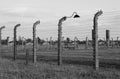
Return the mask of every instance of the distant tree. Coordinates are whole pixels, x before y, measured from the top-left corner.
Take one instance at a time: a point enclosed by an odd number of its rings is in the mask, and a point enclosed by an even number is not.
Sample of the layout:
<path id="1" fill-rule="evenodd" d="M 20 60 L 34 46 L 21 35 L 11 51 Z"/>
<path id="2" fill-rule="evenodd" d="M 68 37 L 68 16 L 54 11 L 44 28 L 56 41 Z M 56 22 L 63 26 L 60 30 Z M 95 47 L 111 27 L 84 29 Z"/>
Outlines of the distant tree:
<path id="1" fill-rule="evenodd" d="M 22 39 L 20 35 L 19 38 L 17 42 L 17 45 L 22 45 L 23 40 Z"/>
<path id="2" fill-rule="evenodd" d="M 53 43 L 54 45 L 58 43 L 58 40 L 54 40 Z"/>
<path id="3" fill-rule="evenodd" d="M 68 36 L 66 39 L 67 44 L 68 43 L 70 43 L 70 38 Z"/>
<path id="4" fill-rule="evenodd" d="M 30 38 L 28 38 L 27 40 L 26 38 L 26 43 L 32 43 L 34 41 Z"/>
<path id="5" fill-rule="evenodd" d="M 104 40 L 100 39 L 99 38 L 98 42 L 104 42 Z"/>
<path id="6" fill-rule="evenodd" d="M 44 40 L 39 38 L 40 37 L 37 37 L 38 43 L 38 44 L 42 45 L 45 41 Z"/>
<path id="7" fill-rule="evenodd" d="M 80 44 L 80 40 L 77 40 L 76 43 L 79 44 Z"/>
<path id="8" fill-rule="evenodd" d="M 4 45 L 8 45 L 9 39 L 9 38 L 8 36 L 5 40 L 1 40 L 1 44 Z"/>
<path id="9" fill-rule="evenodd" d="M 38 44 L 40 44 L 41 39 L 38 37 L 37 36 Z"/>

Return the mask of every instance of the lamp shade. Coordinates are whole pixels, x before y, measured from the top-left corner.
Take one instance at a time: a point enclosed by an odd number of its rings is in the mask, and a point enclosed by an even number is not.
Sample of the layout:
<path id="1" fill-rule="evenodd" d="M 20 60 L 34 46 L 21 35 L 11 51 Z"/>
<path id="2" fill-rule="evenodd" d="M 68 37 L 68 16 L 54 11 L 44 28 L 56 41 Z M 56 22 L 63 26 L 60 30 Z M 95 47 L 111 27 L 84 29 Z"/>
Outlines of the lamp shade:
<path id="1" fill-rule="evenodd" d="M 74 14 L 74 18 L 80 18 L 80 16 L 76 14 L 75 16 Z"/>

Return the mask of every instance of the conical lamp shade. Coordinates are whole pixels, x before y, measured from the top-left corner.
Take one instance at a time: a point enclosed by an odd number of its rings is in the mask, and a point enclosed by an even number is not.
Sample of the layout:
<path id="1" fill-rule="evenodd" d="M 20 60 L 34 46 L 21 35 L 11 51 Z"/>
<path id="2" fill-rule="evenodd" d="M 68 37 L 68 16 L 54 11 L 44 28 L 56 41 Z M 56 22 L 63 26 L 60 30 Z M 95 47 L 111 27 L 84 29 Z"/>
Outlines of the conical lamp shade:
<path id="1" fill-rule="evenodd" d="M 76 14 L 75 16 L 74 14 L 74 18 L 80 18 L 80 16 Z"/>

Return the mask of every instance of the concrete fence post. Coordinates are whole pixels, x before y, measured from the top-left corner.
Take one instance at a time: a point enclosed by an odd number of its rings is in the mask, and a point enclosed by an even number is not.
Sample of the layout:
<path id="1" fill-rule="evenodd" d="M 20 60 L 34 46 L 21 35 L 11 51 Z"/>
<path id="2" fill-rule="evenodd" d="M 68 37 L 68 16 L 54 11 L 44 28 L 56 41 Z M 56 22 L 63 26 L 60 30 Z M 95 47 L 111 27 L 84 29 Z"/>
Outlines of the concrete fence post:
<path id="1" fill-rule="evenodd" d="M 119 37 L 117 37 L 117 47 L 119 47 Z"/>
<path id="2" fill-rule="evenodd" d="M 52 37 L 50 37 L 49 46 L 50 44 L 50 49 L 52 49 Z"/>
<path id="3" fill-rule="evenodd" d="M 17 37 L 16 39 L 17 35 L 17 27 L 21 26 L 19 25 L 21 24 L 17 24 L 14 28 L 14 47 L 13 45 L 14 50 L 12 51 L 14 51 L 14 55 L 13 59 L 16 60 L 17 50 L 17 44 L 16 46 L 17 39 L 16 41 Z"/>
<path id="4" fill-rule="evenodd" d="M 78 48 L 77 44 L 77 40 L 78 40 L 76 36 L 74 38 L 74 47 L 75 49 Z"/>
<path id="5" fill-rule="evenodd" d="M 2 26 L 1 28 L 0 26 L 0 52 L 2 52 L 2 35 L 1 37 L 2 33 L 2 29 L 6 28 L 4 27 L 6 26 Z"/>
<path id="6" fill-rule="evenodd" d="M 36 21 L 33 25 L 33 63 L 36 63 L 37 59 L 36 52 L 36 27 L 39 23 L 40 25 L 40 21 Z"/>
<path id="7" fill-rule="evenodd" d="M 109 48 L 110 44 L 110 30 L 106 30 L 106 40 L 107 48 Z"/>
<path id="8" fill-rule="evenodd" d="M 30 50 L 26 49 L 26 66 L 29 62 L 29 51 Z"/>
<path id="9" fill-rule="evenodd" d="M 114 47 L 114 44 L 113 37 L 111 43 L 112 47 Z"/>
<path id="10" fill-rule="evenodd" d="M 95 70 L 99 70 L 99 62 L 98 49 L 98 21 L 97 23 L 98 19 L 98 18 L 103 12 L 101 10 L 99 11 L 94 15 L 93 23 L 94 25 L 93 26 L 93 30 L 94 34 L 93 32 L 94 36 L 93 34 L 94 38 L 94 39 L 93 43 L 94 41 L 93 48 L 93 55 L 94 59 L 93 57 L 95 65 L 94 66 Z"/>
<path id="11" fill-rule="evenodd" d="M 62 63 L 62 59 L 61 55 L 62 51 L 62 22 L 66 20 L 66 17 L 63 17 L 59 20 L 58 25 L 58 65 L 61 65 Z"/>
<path id="12" fill-rule="evenodd" d="M 86 49 L 88 49 L 88 37 L 86 37 Z"/>

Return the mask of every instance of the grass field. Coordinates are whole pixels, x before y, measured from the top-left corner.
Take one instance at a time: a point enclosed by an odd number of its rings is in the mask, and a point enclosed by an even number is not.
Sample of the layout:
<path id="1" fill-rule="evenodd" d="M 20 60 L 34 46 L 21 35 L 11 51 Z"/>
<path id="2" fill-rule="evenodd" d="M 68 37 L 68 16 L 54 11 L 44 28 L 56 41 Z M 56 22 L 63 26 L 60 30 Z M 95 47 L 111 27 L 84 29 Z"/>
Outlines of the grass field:
<path id="1" fill-rule="evenodd" d="M 74 49 L 76 50 L 70 49 L 64 49 L 62 53 L 62 55 L 63 63 L 68 64 L 88 65 L 92 66 L 93 64 L 93 50 L 91 49 Z M 99 52 L 100 66 L 102 67 L 106 66 L 108 67 L 112 67 L 119 68 L 120 62 L 120 48 L 107 48 L 103 47 L 105 48 L 99 48 Z M 39 49 L 37 51 L 37 59 L 38 61 L 53 62 L 57 62 L 57 49 L 46 49 L 46 47 L 42 48 L 44 47 L 39 47 Z M 9 50 L 12 48 L 10 47 L 3 47 L 2 50 L 1 56 L 4 58 L 13 59 L 13 50 Z M 17 57 L 18 58 L 16 59 L 25 60 L 26 51 L 20 46 L 18 46 Z M 29 49 L 30 57 L 29 55 L 30 62 L 32 59 L 32 46 L 26 48 Z"/>
<path id="2" fill-rule="evenodd" d="M 57 66 L 57 50 L 50 49 L 48 50 L 39 49 L 37 52 L 37 59 L 38 63 L 36 64 L 32 64 L 32 50 L 30 47 L 29 65 L 25 65 L 25 50 L 22 49 L 24 48 L 18 47 L 18 49 L 19 49 L 17 53 L 17 59 L 16 61 L 12 61 L 13 59 L 13 53 L 10 49 L 10 46 L 9 48 L 4 47 L 0 55 L 1 55 L 2 59 L 0 59 L 0 75 L 3 74 L 5 75 L 1 76 L 0 77 L 2 79 L 2 78 L 5 79 L 120 79 L 120 48 L 111 48 L 107 49 L 105 48 L 99 49 L 100 68 L 100 71 L 95 71 L 93 68 L 93 54 L 92 49 L 80 49 L 72 50 L 64 49 L 63 53 L 62 51 L 62 55 L 63 65 L 61 66 Z M 6 69 L 6 66 L 8 66 L 8 69 Z M 15 69 L 14 67 L 15 65 Z M 7 49 L 9 50 L 6 50 Z"/>

